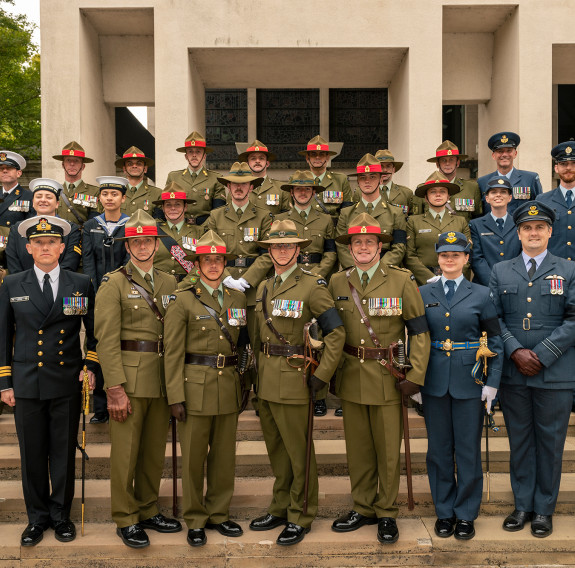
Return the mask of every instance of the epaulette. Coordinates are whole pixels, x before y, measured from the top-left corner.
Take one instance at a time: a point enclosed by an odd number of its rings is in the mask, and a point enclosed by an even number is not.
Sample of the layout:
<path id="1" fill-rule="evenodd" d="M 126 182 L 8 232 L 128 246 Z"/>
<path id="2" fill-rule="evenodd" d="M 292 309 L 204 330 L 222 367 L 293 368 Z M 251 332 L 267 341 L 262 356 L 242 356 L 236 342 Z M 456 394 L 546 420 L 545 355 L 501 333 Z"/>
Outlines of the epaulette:
<path id="1" fill-rule="evenodd" d="M 303 273 L 309 276 L 311 276 L 315 278 L 318 278 L 318 284 L 323 284 L 327 285 L 327 282 L 322 278 L 320 274 L 315 273 L 304 269 L 301 269 Z"/>
<path id="2" fill-rule="evenodd" d="M 101 282 L 102 283 L 109 281 L 110 277 L 110 275 L 117 273 L 123 267 L 120 267 L 116 269 L 105 274 L 102 279 Z"/>
<path id="3" fill-rule="evenodd" d="M 175 291 L 176 293 L 187 290 L 191 289 L 193 287 L 193 283 L 188 280 L 184 280 L 179 283 L 177 288 Z"/>
<path id="4" fill-rule="evenodd" d="M 397 266 L 397 265 L 388 264 L 386 266 L 392 269 L 400 271 L 408 274 L 411 280 L 415 280 L 414 276 L 410 270 L 406 268 Z"/>

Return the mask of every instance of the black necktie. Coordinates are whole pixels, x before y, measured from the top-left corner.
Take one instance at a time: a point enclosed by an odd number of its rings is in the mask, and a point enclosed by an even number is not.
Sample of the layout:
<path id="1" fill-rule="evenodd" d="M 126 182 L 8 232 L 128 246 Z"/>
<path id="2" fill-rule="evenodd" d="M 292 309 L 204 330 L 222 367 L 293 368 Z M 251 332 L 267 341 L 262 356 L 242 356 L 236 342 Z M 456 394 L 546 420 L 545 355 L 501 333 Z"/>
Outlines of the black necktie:
<path id="1" fill-rule="evenodd" d="M 504 230 L 503 229 L 504 222 L 502 218 L 497 218 L 496 221 L 496 223 L 500 231 Z"/>
<path id="2" fill-rule="evenodd" d="M 570 208 L 572 204 L 572 198 L 573 194 L 572 190 L 567 190 L 566 193 L 566 199 L 567 207 Z"/>
<path id="3" fill-rule="evenodd" d="M 449 305 L 451 305 L 451 301 L 454 295 L 455 291 L 455 281 L 451 280 L 446 280 L 446 286 L 448 287 L 448 291 L 446 294 L 446 298 Z"/>
<path id="4" fill-rule="evenodd" d="M 528 273 L 529 279 L 531 279 L 532 278 L 536 271 L 537 267 L 535 259 L 531 258 L 529 262 L 531 265 L 527 273 Z"/>
<path id="5" fill-rule="evenodd" d="M 47 273 L 44 275 L 43 290 L 43 296 L 47 303 L 50 308 L 52 307 L 54 302 L 54 298 L 52 289 L 50 281 L 50 277 Z"/>

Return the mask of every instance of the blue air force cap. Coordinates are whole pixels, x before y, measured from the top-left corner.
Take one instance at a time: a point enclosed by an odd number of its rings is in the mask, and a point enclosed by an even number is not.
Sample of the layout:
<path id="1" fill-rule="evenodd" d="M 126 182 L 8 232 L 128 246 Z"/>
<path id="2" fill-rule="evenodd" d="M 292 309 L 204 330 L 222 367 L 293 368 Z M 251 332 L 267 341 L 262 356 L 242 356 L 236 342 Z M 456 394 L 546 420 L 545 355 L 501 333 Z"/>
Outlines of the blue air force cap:
<path id="1" fill-rule="evenodd" d="M 557 145 L 551 150 L 551 155 L 555 160 L 557 162 L 571 161 L 575 160 L 575 140 L 569 140 L 571 141 L 564 142 Z"/>
<path id="2" fill-rule="evenodd" d="M 551 225 L 552 225 L 556 217 L 555 213 L 552 208 L 538 201 L 534 202 L 532 201 L 528 201 L 518 206 L 513 214 L 514 221 L 516 226 L 522 223 L 530 221 L 544 221 Z"/>
<path id="3" fill-rule="evenodd" d="M 464 234 L 459 232 L 447 232 L 441 234 L 438 239 L 438 241 L 435 246 L 436 253 L 447 252 L 460 252 L 469 253 L 471 245 Z"/>
<path id="4" fill-rule="evenodd" d="M 490 189 L 506 189 L 511 195 L 513 190 L 511 184 L 509 180 L 506 176 L 494 176 L 488 180 L 487 185 L 486 193 L 488 193 Z"/>
<path id="5" fill-rule="evenodd" d="M 520 143 L 520 139 L 519 135 L 513 132 L 508 131 L 506 132 L 500 132 L 493 135 L 489 138 L 488 142 L 488 146 L 492 152 L 500 148 L 517 148 Z"/>

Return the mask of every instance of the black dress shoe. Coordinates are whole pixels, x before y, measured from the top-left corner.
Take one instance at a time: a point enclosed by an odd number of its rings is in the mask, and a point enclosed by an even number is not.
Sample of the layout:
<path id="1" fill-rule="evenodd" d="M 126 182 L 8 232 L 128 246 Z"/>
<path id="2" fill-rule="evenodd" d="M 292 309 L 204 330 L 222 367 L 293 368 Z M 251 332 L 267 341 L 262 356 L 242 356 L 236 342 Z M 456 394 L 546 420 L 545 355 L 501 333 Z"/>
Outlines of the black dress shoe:
<path id="1" fill-rule="evenodd" d="M 341 406 L 334 411 L 334 416 L 338 417 L 342 417 L 343 415 L 343 410 Z"/>
<path id="2" fill-rule="evenodd" d="M 21 535 L 21 545 L 25 547 L 29 547 L 37 545 L 43 538 L 45 527 L 41 525 L 37 524 L 28 524 L 28 525 Z"/>
<path id="3" fill-rule="evenodd" d="M 455 527 L 454 534 L 454 538 L 461 540 L 470 540 L 475 536 L 474 521 L 461 520 L 457 520 Z"/>
<path id="4" fill-rule="evenodd" d="M 193 547 L 197 547 L 205 545 L 207 541 L 207 537 L 206 537 L 204 528 L 197 529 L 188 529 L 187 541 L 189 545 Z"/>
<path id="5" fill-rule="evenodd" d="M 68 519 L 52 523 L 55 533 L 55 537 L 58 541 L 63 542 L 69 542 L 74 540 L 76 536 L 76 531 L 74 523 L 69 519 Z"/>
<path id="6" fill-rule="evenodd" d="M 435 533 L 438 537 L 445 538 L 449 537 L 454 534 L 456 520 L 454 516 L 450 518 L 444 518 L 442 519 L 438 518 L 435 523 Z"/>
<path id="7" fill-rule="evenodd" d="M 273 515 L 269 513 L 265 515 L 252 520 L 249 525 L 249 529 L 256 531 L 265 531 L 273 529 L 286 524 L 287 520 L 283 518 L 279 517 Z"/>
<path id="8" fill-rule="evenodd" d="M 101 413 L 95 413 L 92 417 L 89 422 L 91 424 L 101 424 L 108 423 L 109 421 L 109 415 L 106 411 Z"/>
<path id="9" fill-rule="evenodd" d="M 224 536 L 231 537 L 238 537 L 243 535 L 243 531 L 240 525 L 233 521 L 229 520 L 220 523 L 207 523 L 205 526 L 206 529 L 216 530 Z"/>
<path id="10" fill-rule="evenodd" d="M 305 528 L 293 523 L 288 523 L 278 537 L 276 541 L 278 545 L 288 546 L 296 544 L 300 542 L 304 539 L 305 534 L 310 533 L 310 527 Z"/>
<path id="11" fill-rule="evenodd" d="M 149 546 L 150 543 L 146 532 L 136 524 L 134 524 L 126 527 L 117 528 L 117 533 L 125 544 L 126 545 L 132 548 L 143 548 Z"/>
<path id="12" fill-rule="evenodd" d="M 327 405 L 325 399 L 321 399 L 323 400 L 316 400 L 314 403 L 314 416 L 318 417 L 325 416 L 327 413 Z"/>
<path id="13" fill-rule="evenodd" d="M 378 522 L 377 518 L 370 518 L 352 510 L 345 515 L 335 520 L 332 525 L 332 530 L 336 532 L 348 532 L 356 530 L 365 525 L 374 525 Z"/>
<path id="14" fill-rule="evenodd" d="M 533 536 L 540 538 L 544 538 L 548 536 L 553 533 L 552 519 L 552 515 L 543 515 L 535 514 L 531 522 L 531 532 Z"/>
<path id="15" fill-rule="evenodd" d="M 515 509 L 509 516 L 507 516 L 503 523 L 503 529 L 507 531 L 512 532 L 519 531 L 523 529 L 526 522 L 532 519 L 532 512 L 526 512 Z"/>
<path id="16" fill-rule="evenodd" d="M 182 529 L 181 523 L 175 519 L 167 518 L 159 513 L 148 519 L 139 522 L 138 525 L 143 529 L 150 529 L 162 533 L 173 533 L 180 532 Z"/>
<path id="17" fill-rule="evenodd" d="M 377 537 L 379 542 L 387 544 L 395 543 L 399 537 L 399 533 L 395 519 L 387 517 L 383 517 L 378 519 L 378 528 Z"/>
<path id="18" fill-rule="evenodd" d="M 416 412 L 419 416 L 424 417 L 424 409 L 423 404 L 413 401 L 413 406 Z"/>

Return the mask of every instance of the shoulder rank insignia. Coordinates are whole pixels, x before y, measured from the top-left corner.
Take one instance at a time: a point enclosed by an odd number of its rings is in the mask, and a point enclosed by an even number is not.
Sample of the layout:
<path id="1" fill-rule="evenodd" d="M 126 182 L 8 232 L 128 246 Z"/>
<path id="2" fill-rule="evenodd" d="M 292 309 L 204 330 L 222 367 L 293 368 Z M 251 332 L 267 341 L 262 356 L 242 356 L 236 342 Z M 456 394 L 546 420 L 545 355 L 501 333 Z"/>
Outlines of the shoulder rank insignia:
<path id="1" fill-rule="evenodd" d="M 321 285 L 327 286 L 327 281 L 325 279 L 321 278 L 317 280 L 317 282 L 320 286 Z"/>
<path id="2" fill-rule="evenodd" d="M 105 282 L 109 281 L 109 276 L 106 275 L 102 278 L 101 283 L 105 283 Z"/>
<path id="3" fill-rule="evenodd" d="M 175 294 L 171 294 L 169 295 L 162 295 L 162 304 L 164 309 L 166 309 L 170 302 L 175 300 L 176 298 Z"/>

